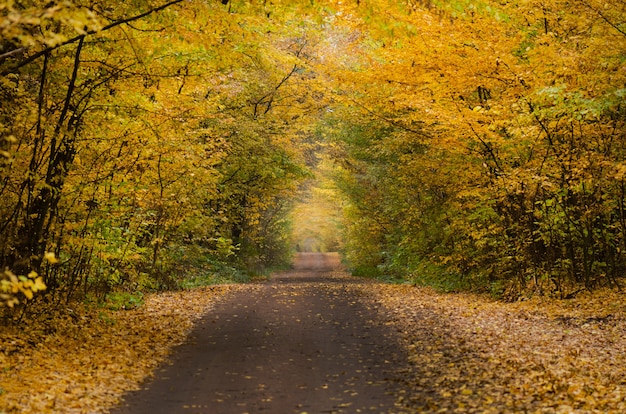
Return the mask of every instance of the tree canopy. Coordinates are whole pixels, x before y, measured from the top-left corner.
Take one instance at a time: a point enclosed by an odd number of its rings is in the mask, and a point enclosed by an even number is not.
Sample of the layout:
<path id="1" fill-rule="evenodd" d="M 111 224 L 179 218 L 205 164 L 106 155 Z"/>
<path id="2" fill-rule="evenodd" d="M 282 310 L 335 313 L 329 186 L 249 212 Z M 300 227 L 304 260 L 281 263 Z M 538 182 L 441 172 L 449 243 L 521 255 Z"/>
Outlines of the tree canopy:
<path id="1" fill-rule="evenodd" d="M 10 307 L 26 303 L 38 292 L 53 302 L 123 290 L 174 288 L 193 276 L 228 268 L 255 271 L 287 263 L 294 245 L 310 237 L 322 239 L 326 250 L 340 247 L 354 272 L 392 276 L 451 289 L 476 289 L 513 297 L 530 290 L 564 296 L 599 286 L 619 286 L 626 267 L 625 159 L 626 5 L 619 0 L 477 1 L 462 0 L 282 1 L 265 2 L 180 0 L 120 1 L 79 0 L 54 2 L 9 0 L 0 3 L 0 263 L 2 270 L 0 301 Z M 342 238 L 315 218 L 314 204 L 331 211 L 342 210 Z M 308 197 L 302 191 L 317 187 Z"/>

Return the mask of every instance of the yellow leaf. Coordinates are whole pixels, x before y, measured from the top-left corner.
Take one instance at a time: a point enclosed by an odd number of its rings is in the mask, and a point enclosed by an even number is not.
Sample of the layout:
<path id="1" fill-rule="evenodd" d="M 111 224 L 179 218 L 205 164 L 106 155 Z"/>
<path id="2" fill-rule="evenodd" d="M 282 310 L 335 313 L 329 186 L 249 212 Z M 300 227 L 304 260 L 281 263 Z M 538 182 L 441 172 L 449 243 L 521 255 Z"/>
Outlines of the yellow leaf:
<path id="1" fill-rule="evenodd" d="M 44 254 L 44 258 L 48 263 L 53 264 L 55 264 L 59 262 L 59 260 L 55 257 L 55 253 L 53 252 L 47 252 Z"/>
<path id="2" fill-rule="evenodd" d="M 47 288 L 44 282 L 43 281 L 42 277 L 37 277 L 34 281 L 34 283 L 31 289 L 34 291 L 41 291 L 46 289 Z"/>

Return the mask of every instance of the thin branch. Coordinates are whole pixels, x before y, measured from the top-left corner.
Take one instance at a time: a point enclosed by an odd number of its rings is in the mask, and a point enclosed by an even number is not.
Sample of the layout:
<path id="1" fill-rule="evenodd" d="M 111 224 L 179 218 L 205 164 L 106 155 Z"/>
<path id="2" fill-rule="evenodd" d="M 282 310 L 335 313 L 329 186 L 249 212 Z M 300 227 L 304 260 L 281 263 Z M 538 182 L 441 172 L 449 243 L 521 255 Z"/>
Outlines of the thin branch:
<path id="1" fill-rule="evenodd" d="M 36 135 L 37 139 L 34 141 L 33 152 L 29 169 L 32 174 L 29 174 L 29 180 L 31 180 L 38 167 L 37 159 L 38 149 L 39 145 L 43 146 L 45 132 L 42 125 L 43 111 L 45 100 L 45 91 L 47 71 L 48 69 L 49 54 L 45 54 L 40 82 L 40 86 L 38 96 L 38 109 L 36 131 Z"/>
<path id="2" fill-rule="evenodd" d="M 151 14 L 162 10 L 176 4 L 183 2 L 185 0 L 173 0 L 165 4 L 140 14 L 129 18 L 114 22 L 105 26 L 99 30 L 89 30 L 85 33 L 74 37 L 63 42 L 57 45 L 48 47 L 36 53 L 19 63 L 11 67 L 0 72 L 0 76 L 4 76 L 8 74 L 13 73 L 22 67 L 32 62 L 45 54 L 64 46 L 79 41 L 89 35 L 90 35 L 106 31 L 123 24 L 138 20 Z"/>
<path id="3" fill-rule="evenodd" d="M 6 52 L 2 54 L 0 54 L 0 61 L 1 61 L 13 55 L 26 51 L 28 49 L 26 47 L 22 47 Z"/>
<path id="4" fill-rule="evenodd" d="M 70 81 L 68 87 L 65 101 L 57 124 L 54 133 L 56 137 L 59 134 L 67 116 L 70 107 L 71 99 L 73 94 L 77 79 L 78 75 L 78 71 L 80 64 L 80 57 L 82 50 L 85 36 L 81 36 L 76 51 L 73 69 Z"/>
<path id="5" fill-rule="evenodd" d="M 351 98 L 347 99 L 373 116 L 386 122 L 405 131 L 417 134 L 425 137 L 429 136 L 425 132 L 415 129 L 409 127 L 401 123 L 388 118 L 377 113 L 355 100 Z"/>
<path id="6" fill-rule="evenodd" d="M 274 100 L 275 96 L 276 93 L 281 86 L 295 73 L 298 68 L 298 64 L 295 64 L 291 71 L 285 76 L 283 78 L 275 88 L 273 92 L 270 94 L 266 109 L 263 114 L 267 114 L 271 108 L 271 106 Z"/>
<path id="7" fill-rule="evenodd" d="M 267 105 L 263 113 L 263 114 L 267 114 L 270 110 L 276 94 L 278 91 L 287 81 L 299 68 L 298 64 L 295 64 L 292 69 L 288 72 L 274 88 L 255 102 L 253 102 L 254 108 L 253 113 L 253 117 L 256 121 L 258 114 L 260 105 Z"/>
<path id="8" fill-rule="evenodd" d="M 623 30 L 618 26 L 609 20 L 601 11 L 594 8 L 589 4 L 585 1 L 581 1 L 582 4 L 598 14 L 604 21 L 623 35 L 626 36 L 626 31 Z"/>

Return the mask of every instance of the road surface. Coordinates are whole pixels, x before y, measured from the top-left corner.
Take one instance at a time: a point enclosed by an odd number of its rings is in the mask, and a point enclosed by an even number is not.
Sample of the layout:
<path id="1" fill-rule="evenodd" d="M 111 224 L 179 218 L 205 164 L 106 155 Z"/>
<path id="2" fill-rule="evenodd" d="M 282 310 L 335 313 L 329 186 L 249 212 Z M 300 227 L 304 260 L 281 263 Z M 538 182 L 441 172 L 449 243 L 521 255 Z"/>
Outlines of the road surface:
<path id="1" fill-rule="evenodd" d="M 378 319 L 374 305 L 361 297 L 359 287 L 364 281 L 350 277 L 341 272 L 337 254 L 300 253 L 291 271 L 273 275 L 270 281 L 236 292 L 220 303 L 198 324 L 186 343 L 175 349 L 170 360 L 142 390 L 128 394 L 113 414 L 149 413 L 154 414 L 232 414 L 255 413 L 287 414 L 292 413 L 394 413 L 397 393 L 401 386 L 400 373 L 405 358 L 393 331 Z"/>

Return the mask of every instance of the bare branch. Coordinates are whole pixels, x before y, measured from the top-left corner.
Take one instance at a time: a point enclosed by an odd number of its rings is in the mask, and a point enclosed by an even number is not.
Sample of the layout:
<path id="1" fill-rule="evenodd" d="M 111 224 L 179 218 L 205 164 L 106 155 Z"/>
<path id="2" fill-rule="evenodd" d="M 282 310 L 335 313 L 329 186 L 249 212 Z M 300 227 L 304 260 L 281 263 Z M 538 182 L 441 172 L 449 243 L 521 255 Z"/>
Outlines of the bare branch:
<path id="1" fill-rule="evenodd" d="M 604 21 L 623 35 L 626 36 L 626 31 L 622 30 L 619 26 L 611 21 L 599 10 L 593 7 L 587 2 L 583 0 L 584 1 L 581 1 L 582 4 L 598 14 Z"/>
<path id="2" fill-rule="evenodd" d="M 0 54 L 0 61 L 1 61 L 13 55 L 18 54 L 27 50 L 27 48 L 25 47 L 22 47 L 6 52 L 2 54 Z"/>
<path id="3" fill-rule="evenodd" d="M 0 72 L 0 76 L 4 76 L 8 74 L 13 73 L 22 67 L 32 62 L 45 54 L 50 52 L 63 46 L 77 42 L 89 35 L 106 31 L 123 24 L 129 23 L 138 20 L 151 14 L 157 12 L 184 1 L 185 0 L 172 0 L 172 1 L 138 15 L 134 16 L 111 23 L 98 30 L 89 30 L 85 33 L 74 37 L 63 42 L 57 45 L 48 47 L 34 54 L 10 68 L 4 70 Z"/>

